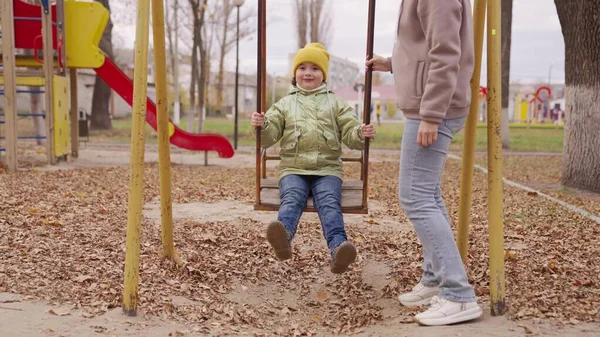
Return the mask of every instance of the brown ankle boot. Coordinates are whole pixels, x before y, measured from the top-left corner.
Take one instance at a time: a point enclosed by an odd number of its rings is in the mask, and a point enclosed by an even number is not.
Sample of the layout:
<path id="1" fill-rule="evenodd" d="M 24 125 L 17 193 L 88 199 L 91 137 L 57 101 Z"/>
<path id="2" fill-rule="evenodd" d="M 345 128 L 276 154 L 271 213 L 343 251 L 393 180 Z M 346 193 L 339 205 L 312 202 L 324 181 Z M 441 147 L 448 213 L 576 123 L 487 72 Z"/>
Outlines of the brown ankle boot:
<path id="1" fill-rule="evenodd" d="M 286 260 L 292 258 L 292 251 L 290 243 L 289 235 L 284 225 L 279 221 L 274 221 L 269 224 L 267 231 L 267 239 L 274 251 L 276 256 L 280 260 Z"/>
<path id="2" fill-rule="evenodd" d="M 355 262 L 357 254 L 356 249 L 352 243 L 346 241 L 338 246 L 335 251 L 332 261 L 331 266 L 331 272 L 335 274 L 340 274 L 345 272 L 348 268 L 351 263 Z"/>

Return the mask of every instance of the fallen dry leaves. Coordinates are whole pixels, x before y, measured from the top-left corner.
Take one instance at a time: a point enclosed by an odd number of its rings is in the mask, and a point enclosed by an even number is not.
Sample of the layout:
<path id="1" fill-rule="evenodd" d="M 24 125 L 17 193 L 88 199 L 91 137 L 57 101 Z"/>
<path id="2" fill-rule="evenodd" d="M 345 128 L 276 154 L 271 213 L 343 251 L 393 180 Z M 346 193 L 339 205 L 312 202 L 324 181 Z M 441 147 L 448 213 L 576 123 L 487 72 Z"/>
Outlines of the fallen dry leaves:
<path id="1" fill-rule="evenodd" d="M 561 184 L 562 155 L 534 154 L 528 155 L 505 155 L 503 159 L 504 165 L 504 176 L 509 179 L 535 189 L 580 208 L 595 215 L 600 216 L 600 195 L 582 190 L 573 188 L 567 188 Z M 485 168 L 487 157 L 486 155 L 478 155 L 476 161 Z"/>
<path id="2" fill-rule="evenodd" d="M 265 241 L 264 224 L 248 218 L 237 221 L 218 221 L 198 219 L 176 221 L 175 229 L 176 246 L 184 265 L 181 269 L 161 259 L 160 225 L 144 219 L 141 247 L 139 306 L 145 313 L 190 323 L 203 333 L 226 330 L 231 334 L 302 336 L 337 333 L 355 333 L 384 319 L 384 309 L 400 292 L 408 289 L 418 280 L 421 255 L 419 242 L 413 231 L 381 225 L 383 219 L 408 222 L 398 205 L 396 188 L 397 162 L 373 162 L 371 166 L 370 198 L 383 206 L 373 210 L 364 225 L 348 227 L 348 231 L 359 249 L 359 260 L 353 270 L 342 276 L 334 276 L 328 272 L 329 254 L 324 248 L 319 222 L 303 221 L 295 242 L 296 253 L 291 261 L 283 263 L 275 260 Z M 85 318 L 99 315 L 121 305 L 129 171 L 125 167 L 45 172 L 28 171 L 0 177 L 0 292 L 14 292 L 83 310 Z M 506 299 L 511 319 L 535 317 L 566 323 L 600 321 L 600 260 L 600 230 L 598 225 L 537 196 L 512 188 L 505 188 Z M 179 203 L 236 200 L 243 203 L 254 198 L 254 170 L 173 166 L 173 201 Z M 483 174 L 475 174 L 468 271 L 481 302 L 489 301 L 487 210 L 487 180 Z M 460 167 L 458 161 L 448 161 L 443 181 L 444 193 L 451 218 L 457 219 Z M 363 268 L 373 260 L 389 266 L 389 277 L 381 276 L 385 286 L 377 287 L 366 280 Z M 157 165 L 146 165 L 144 201 L 157 201 L 159 188 Z M 391 309 L 399 317 L 408 317 L 416 311 L 393 304 Z M 347 165 L 348 176 L 356 176 L 359 168 L 355 165 Z"/>

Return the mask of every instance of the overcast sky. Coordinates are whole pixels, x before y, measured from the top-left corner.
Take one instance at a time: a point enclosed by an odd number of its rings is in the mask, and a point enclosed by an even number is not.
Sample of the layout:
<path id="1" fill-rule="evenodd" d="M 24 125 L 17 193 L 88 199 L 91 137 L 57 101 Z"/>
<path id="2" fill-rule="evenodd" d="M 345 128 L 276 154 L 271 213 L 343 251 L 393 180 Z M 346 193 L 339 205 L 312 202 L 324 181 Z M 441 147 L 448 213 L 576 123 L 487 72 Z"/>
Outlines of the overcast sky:
<path id="1" fill-rule="evenodd" d="M 550 0 L 514 0 L 512 49 L 511 54 L 511 81 L 530 82 L 547 81 L 550 67 L 552 82 L 564 82 L 564 45 L 560 26 L 554 2 Z M 333 13 L 332 32 L 333 37 L 328 47 L 331 54 L 354 61 L 362 66 L 366 49 L 368 0 L 331 0 L 330 9 Z M 288 55 L 297 50 L 297 40 L 295 34 L 292 6 L 295 0 L 267 0 L 267 71 L 279 75 L 288 74 Z M 378 0 L 377 4 L 374 48 L 375 53 L 386 56 L 391 55 L 394 38 L 393 34 L 395 29 L 400 0 Z M 240 42 L 240 72 L 251 73 L 256 71 L 256 37 Z M 257 0 L 246 0 L 245 4 L 241 7 L 241 11 L 257 11 Z M 228 69 L 235 69 L 235 48 L 227 58 Z M 118 22 L 112 34 L 120 35 L 130 29 L 119 29 Z M 132 33 L 122 37 L 133 46 Z M 485 63 L 481 80 L 485 81 Z"/>

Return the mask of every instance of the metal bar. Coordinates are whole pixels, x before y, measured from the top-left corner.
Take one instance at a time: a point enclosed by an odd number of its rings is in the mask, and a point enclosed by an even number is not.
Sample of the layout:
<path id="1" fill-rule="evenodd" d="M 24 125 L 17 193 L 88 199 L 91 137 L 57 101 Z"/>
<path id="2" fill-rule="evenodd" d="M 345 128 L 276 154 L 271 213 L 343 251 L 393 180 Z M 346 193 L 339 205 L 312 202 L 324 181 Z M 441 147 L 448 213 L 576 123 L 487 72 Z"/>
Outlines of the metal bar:
<path id="1" fill-rule="evenodd" d="M 468 256 L 468 246 L 469 224 L 472 199 L 472 187 L 474 168 L 475 141 L 477 122 L 479 110 L 479 92 L 481 75 L 483 43 L 485 28 L 485 20 L 487 0 L 475 0 L 473 13 L 474 19 L 475 64 L 474 71 L 471 82 L 471 102 L 469 115 L 465 126 L 464 137 L 459 205 L 459 214 L 457 234 L 457 244 L 463 263 L 466 264 Z"/>
<path id="2" fill-rule="evenodd" d="M 14 19 L 14 21 L 28 21 L 41 22 L 42 20 L 42 18 L 40 17 L 25 17 L 15 16 Z"/>
<path id="3" fill-rule="evenodd" d="M 20 136 L 16 138 L 20 139 L 46 139 L 46 137 L 44 136 Z M 5 137 L 4 136 L 0 136 L 0 139 L 5 139 Z"/>
<path id="4" fill-rule="evenodd" d="M 137 4 L 134 70 L 134 88 L 131 149 L 129 194 L 128 201 L 128 213 L 124 278 L 123 309 L 126 314 L 134 317 L 137 313 L 137 309 L 139 273 L 140 244 L 143 198 L 144 153 L 147 89 L 149 30 L 149 0 L 138 0 Z"/>
<path id="5" fill-rule="evenodd" d="M 24 93 L 37 94 L 41 94 L 46 92 L 43 90 L 34 90 L 28 89 L 30 90 L 16 90 L 16 93 Z M 0 90 L 0 95 L 4 95 L 4 90 Z"/>
<path id="6" fill-rule="evenodd" d="M 170 146 L 169 137 L 168 89 L 167 74 L 165 36 L 164 9 L 163 0 L 152 0 L 152 13 L 153 35 L 154 54 L 156 99 L 157 111 L 158 146 L 159 154 L 159 169 L 161 212 L 161 232 L 163 253 L 163 257 L 172 260 L 176 260 L 173 233 L 172 201 L 171 178 Z"/>
<path id="7" fill-rule="evenodd" d="M 260 113 L 264 111 L 264 101 L 263 99 L 265 95 L 264 89 L 266 65 L 266 0 L 258 0 L 258 21 L 257 29 L 258 33 L 257 46 L 257 107 L 256 111 Z M 261 183 L 261 129 L 259 126 L 256 130 L 256 178 L 255 204 L 260 205 L 261 201 L 260 197 Z"/>
<path id="8" fill-rule="evenodd" d="M 14 42 L 13 0 L 0 0 L 0 22 L 2 31 L 5 35 L 2 41 L 2 59 L 4 67 L 4 89 L 7 93 L 5 96 L 3 109 L 7 115 L 6 122 L 6 135 L 7 139 L 6 150 L 6 167 L 8 172 L 17 172 L 17 120 L 16 81 L 15 58 L 14 53 L 15 51 Z"/>
<path id="9" fill-rule="evenodd" d="M 14 17 L 14 21 L 24 21 L 41 22 L 43 19 L 40 17 Z M 52 25 L 55 26 L 62 28 L 62 26 L 61 22 L 53 21 L 52 20 Z"/>
<path id="10" fill-rule="evenodd" d="M 366 137 L 363 153 L 363 159 L 361 167 L 361 178 L 363 182 L 363 198 L 362 202 L 363 208 L 368 209 L 368 177 L 369 151 L 370 139 Z M 373 58 L 374 36 L 375 14 L 376 0 L 369 0 L 368 20 L 367 41 L 367 58 L 369 59 Z M 364 106 L 363 111 L 363 123 L 368 125 L 370 122 L 370 111 L 372 82 L 372 74 L 373 70 L 371 65 L 366 71 L 365 78 Z"/>
<path id="11" fill-rule="evenodd" d="M 501 52 L 501 0 L 488 0 L 489 9 L 487 14 L 488 32 L 487 37 L 488 49 L 487 54 L 488 60 L 487 64 L 488 68 L 488 163 L 488 208 L 490 271 L 490 282 L 491 314 L 495 316 L 504 314 L 506 309 L 505 304 L 504 246 L 503 229 L 503 179 L 501 133 Z"/>
<path id="12" fill-rule="evenodd" d="M 19 117 L 43 117 L 47 116 L 45 114 L 29 113 L 20 113 L 16 115 Z M 1 114 L 0 112 L 0 116 L 4 116 L 6 114 Z"/>

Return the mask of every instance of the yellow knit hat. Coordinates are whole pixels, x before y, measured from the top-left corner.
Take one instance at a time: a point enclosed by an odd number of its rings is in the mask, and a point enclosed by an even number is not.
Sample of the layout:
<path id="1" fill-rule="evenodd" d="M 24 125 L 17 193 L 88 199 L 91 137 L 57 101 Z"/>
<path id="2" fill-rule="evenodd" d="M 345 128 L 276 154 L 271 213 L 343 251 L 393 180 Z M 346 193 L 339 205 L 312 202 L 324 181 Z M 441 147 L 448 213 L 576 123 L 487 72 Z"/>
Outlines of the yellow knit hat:
<path id="1" fill-rule="evenodd" d="M 323 80 L 325 81 L 327 78 L 327 74 L 329 58 L 329 54 L 323 45 L 319 43 L 307 43 L 304 48 L 300 49 L 296 54 L 293 60 L 293 76 L 295 76 L 296 70 L 301 64 L 305 62 L 309 62 L 315 64 L 323 73 Z"/>

